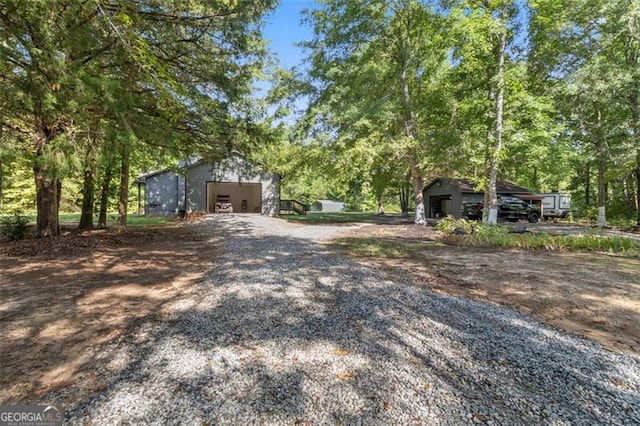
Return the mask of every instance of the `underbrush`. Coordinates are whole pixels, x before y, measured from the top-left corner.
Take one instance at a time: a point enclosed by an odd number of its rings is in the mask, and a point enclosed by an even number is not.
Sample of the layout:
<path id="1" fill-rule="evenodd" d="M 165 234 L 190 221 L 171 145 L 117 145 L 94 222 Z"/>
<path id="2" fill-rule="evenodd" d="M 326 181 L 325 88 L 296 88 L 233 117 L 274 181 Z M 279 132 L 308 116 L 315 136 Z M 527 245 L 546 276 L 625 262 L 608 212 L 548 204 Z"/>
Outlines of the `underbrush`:
<path id="1" fill-rule="evenodd" d="M 523 249 L 557 251 L 563 250 L 609 252 L 634 257 L 640 256 L 640 243 L 630 238 L 615 236 L 608 236 L 595 231 L 579 235 L 553 235 L 545 233 L 537 233 L 527 232 L 525 227 L 517 227 L 512 228 L 499 225 L 486 225 L 479 222 L 456 219 L 452 217 L 443 218 L 435 227 L 440 233 L 441 240 L 449 244 L 484 247 L 491 246 L 507 248 L 518 248 Z"/>
<path id="2" fill-rule="evenodd" d="M 29 230 L 28 225 L 29 221 L 27 216 L 17 213 L 14 214 L 0 217 L 0 238 L 12 241 L 22 240 L 27 237 Z"/>

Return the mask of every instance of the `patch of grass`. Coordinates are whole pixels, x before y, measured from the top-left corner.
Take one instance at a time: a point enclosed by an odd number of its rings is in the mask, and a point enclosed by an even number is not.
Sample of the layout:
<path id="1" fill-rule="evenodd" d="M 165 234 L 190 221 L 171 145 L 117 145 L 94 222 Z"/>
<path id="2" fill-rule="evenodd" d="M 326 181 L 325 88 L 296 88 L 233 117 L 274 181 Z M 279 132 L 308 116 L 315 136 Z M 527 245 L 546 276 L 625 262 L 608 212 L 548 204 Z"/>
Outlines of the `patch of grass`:
<path id="1" fill-rule="evenodd" d="M 284 214 L 280 216 L 283 219 L 292 222 L 315 224 L 365 223 L 376 223 L 380 221 L 373 212 L 341 212 L 337 213 L 321 212 L 317 212 L 309 211 L 306 215 Z"/>
<path id="2" fill-rule="evenodd" d="M 171 217 L 150 217 L 134 215 L 128 215 L 127 222 L 128 226 L 155 226 L 164 224 L 175 220 Z M 80 213 L 59 213 L 59 220 L 62 226 L 73 226 L 78 224 L 80 220 Z M 107 216 L 107 226 L 115 226 L 117 219 L 117 213 L 109 213 Z M 20 216 L 26 218 L 27 222 L 31 224 L 35 223 L 37 218 L 38 217 L 34 214 Z M 7 217 L 12 217 L 9 215 L 0 215 L 0 219 Z M 94 223 L 97 224 L 98 220 L 97 214 L 94 218 Z"/>
<path id="3" fill-rule="evenodd" d="M 614 237 L 593 234 L 575 235 L 554 235 L 538 233 L 531 233 L 527 234 L 475 234 L 458 236 L 456 244 L 472 246 L 492 246 L 538 250 L 555 251 L 559 250 L 578 251 L 592 251 L 622 254 L 633 256 L 640 256 L 640 246 L 632 239 L 614 236 Z"/>
<path id="4" fill-rule="evenodd" d="M 437 229 L 441 232 L 440 239 L 450 244 L 477 247 L 491 247 L 516 248 L 528 250 L 567 251 L 591 251 L 621 254 L 632 257 L 640 256 L 640 243 L 630 238 L 605 235 L 598 231 L 594 231 L 580 235 L 553 235 L 545 233 L 511 233 L 511 228 L 498 225 L 485 225 L 481 223 L 475 223 L 471 225 L 463 219 L 446 218 L 437 225 Z M 466 234 L 454 234 L 453 230 L 457 228 L 463 229 Z"/>
<path id="5" fill-rule="evenodd" d="M 164 224 L 173 220 L 173 218 L 167 217 L 151 217 L 135 215 L 128 215 L 127 220 L 127 226 L 155 226 Z M 58 216 L 61 222 L 78 224 L 80 220 L 80 213 L 62 213 Z M 107 226 L 115 226 L 117 221 L 118 213 L 109 213 L 107 216 Z M 97 214 L 94 218 L 94 224 L 97 224 L 98 220 Z"/>
<path id="6" fill-rule="evenodd" d="M 135 226 L 149 226 L 162 225 L 173 221 L 174 219 L 170 217 L 150 217 L 134 215 L 129 215 L 127 219 L 128 225 Z"/>
<path id="7" fill-rule="evenodd" d="M 418 241 L 412 241 L 384 238 L 377 238 L 369 237 L 367 238 L 346 238 L 335 240 L 332 245 L 335 248 L 343 252 L 360 257 L 404 258 L 409 258 L 414 256 L 419 252 L 425 249 L 426 243 Z"/>

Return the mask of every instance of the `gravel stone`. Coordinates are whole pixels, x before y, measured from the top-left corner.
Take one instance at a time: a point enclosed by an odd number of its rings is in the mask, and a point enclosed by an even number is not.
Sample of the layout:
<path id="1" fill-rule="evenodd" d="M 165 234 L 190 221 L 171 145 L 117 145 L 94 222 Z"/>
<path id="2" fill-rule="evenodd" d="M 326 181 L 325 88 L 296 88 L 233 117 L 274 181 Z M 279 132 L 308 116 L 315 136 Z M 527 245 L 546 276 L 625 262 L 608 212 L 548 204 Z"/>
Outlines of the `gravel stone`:
<path id="1" fill-rule="evenodd" d="M 375 268 L 359 264 L 328 250 L 323 244 L 353 226 L 299 225 L 257 215 L 210 215 L 201 222 L 202 232 L 225 235 L 222 257 L 214 259 L 211 271 L 192 293 L 173 301 L 159 319 L 144 320 L 115 344 L 107 345 L 99 355 L 113 374 L 107 388 L 65 410 L 68 424 L 421 424 L 440 425 L 475 424 L 640 425 L 640 358 L 611 352 L 596 344 L 548 327 L 520 313 L 491 304 L 437 294 L 413 282 L 408 276 L 388 277 Z"/>

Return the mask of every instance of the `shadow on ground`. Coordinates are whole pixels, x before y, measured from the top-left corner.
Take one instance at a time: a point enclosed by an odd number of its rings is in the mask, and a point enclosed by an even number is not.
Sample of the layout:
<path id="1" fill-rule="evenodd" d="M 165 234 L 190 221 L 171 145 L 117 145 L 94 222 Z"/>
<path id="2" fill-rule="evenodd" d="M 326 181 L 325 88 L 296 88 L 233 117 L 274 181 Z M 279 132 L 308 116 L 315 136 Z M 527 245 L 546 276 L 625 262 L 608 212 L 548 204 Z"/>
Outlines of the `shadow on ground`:
<path id="1" fill-rule="evenodd" d="M 98 231 L 74 234 L 54 240 L 20 241 L 3 247 L 4 255 L 0 255 L 0 320 L 2 327 L 0 334 L 0 403 L 35 402 L 51 390 L 64 389 L 70 397 L 89 393 L 107 386 L 96 359 L 103 345 L 117 340 L 128 329 L 141 322 L 155 317 L 165 303 L 185 292 L 209 270 L 217 255 L 218 240 L 208 232 L 201 232 L 197 226 L 177 225 L 168 228 L 138 229 L 122 233 L 111 231 Z"/>
<path id="2" fill-rule="evenodd" d="M 104 389 L 68 409 L 71 422 L 97 421 L 106 417 L 131 423 L 176 421 L 218 423 L 266 422 L 367 424 L 372 423 L 458 424 L 472 421 L 525 424 L 567 421 L 589 424 L 631 423 L 640 406 L 638 358 L 616 356 L 590 343 L 547 328 L 530 319 L 498 307 L 436 294 L 408 279 L 384 280 L 376 269 L 357 265 L 305 240 L 272 236 L 254 237 L 247 222 L 228 219 L 216 221 L 211 229 L 224 237 L 223 255 L 215 260 L 214 267 L 189 295 L 163 301 L 162 314 L 136 323 L 103 354 L 102 363 L 111 371 Z M 55 391 L 47 397 L 62 398 Z"/>

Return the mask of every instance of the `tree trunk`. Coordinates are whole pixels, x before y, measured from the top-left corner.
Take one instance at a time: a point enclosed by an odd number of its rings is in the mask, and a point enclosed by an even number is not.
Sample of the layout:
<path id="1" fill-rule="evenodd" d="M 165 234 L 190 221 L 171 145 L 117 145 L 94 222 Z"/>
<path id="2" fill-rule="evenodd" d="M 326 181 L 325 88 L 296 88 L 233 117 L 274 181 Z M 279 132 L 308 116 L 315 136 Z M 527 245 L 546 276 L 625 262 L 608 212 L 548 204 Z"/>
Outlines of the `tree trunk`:
<path id="1" fill-rule="evenodd" d="M 639 97 L 640 93 L 639 82 L 636 81 L 630 96 L 631 115 L 632 121 L 631 126 L 633 133 L 633 137 L 635 144 L 635 163 L 636 197 L 635 201 L 636 207 L 636 225 L 640 228 L 640 120 Z"/>
<path id="2" fill-rule="evenodd" d="M 2 158 L 0 155 L 0 211 L 2 210 L 3 206 L 3 196 L 4 178 L 4 172 Z"/>
<path id="3" fill-rule="evenodd" d="M 35 179 L 37 216 L 36 224 L 36 237 L 41 238 L 54 236 L 58 236 L 60 232 L 59 227 L 58 213 L 59 203 L 59 180 L 54 178 L 47 177 L 45 170 L 41 167 L 35 166 L 33 170 Z"/>
<path id="4" fill-rule="evenodd" d="M 604 157 L 603 153 L 599 152 L 598 155 L 598 211 L 597 226 L 602 228 L 606 226 L 606 195 L 605 174 Z"/>
<path id="5" fill-rule="evenodd" d="M 411 172 L 413 194 L 414 196 L 415 212 L 414 223 L 422 225 L 426 223 L 423 199 L 423 195 L 422 191 L 424 187 L 424 183 L 416 160 L 416 155 L 413 153 L 409 159 L 410 163 L 409 164 Z"/>
<path id="6" fill-rule="evenodd" d="M 401 211 L 401 218 L 407 218 L 408 216 L 409 205 L 410 185 L 405 183 L 400 186 L 399 194 Z"/>
<path id="7" fill-rule="evenodd" d="M 483 221 L 488 224 L 496 224 L 498 215 L 497 183 L 498 177 L 499 160 L 502 149 L 503 117 L 504 99 L 505 85 L 504 68 L 506 41 L 506 34 L 503 30 L 499 35 L 498 42 L 497 72 L 496 81 L 495 124 L 492 137 L 489 140 L 490 149 L 487 161 L 487 187 L 485 193 L 485 208 L 489 209 L 483 213 Z"/>
<path id="8" fill-rule="evenodd" d="M 410 148 L 407 154 L 407 163 L 411 176 L 415 206 L 415 213 L 414 222 L 417 224 L 426 224 L 425 217 L 422 191 L 424 186 L 421 172 L 419 168 L 419 159 L 415 145 L 417 141 L 415 123 L 415 117 L 412 105 L 412 101 L 408 82 L 407 69 L 408 65 L 406 52 L 402 52 L 400 63 L 401 67 L 401 73 L 400 77 L 402 88 L 405 133 L 409 141 Z"/>
<path id="9" fill-rule="evenodd" d="M 3 160 L 1 152 L 0 153 L 0 211 L 2 210 L 3 206 L 3 199 L 4 179 L 4 175 Z M 1 125 L 0 126 L 0 148 L 2 147 L 3 137 L 3 129 Z"/>
<path id="10" fill-rule="evenodd" d="M 129 189 L 129 180 L 130 156 L 129 147 L 124 144 L 121 148 L 121 161 L 120 184 L 119 190 L 118 213 L 118 229 L 125 229 L 127 224 L 127 213 Z"/>
<path id="11" fill-rule="evenodd" d="M 384 195 L 382 194 L 378 194 L 377 197 L 377 214 L 380 215 L 384 215 Z"/>
<path id="12" fill-rule="evenodd" d="M 95 200 L 95 186 L 97 161 L 96 157 L 97 149 L 96 145 L 97 143 L 95 138 L 90 139 L 85 154 L 84 177 L 82 193 L 83 197 L 82 205 L 82 209 L 79 226 L 80 230 L 93 229 L 94 224 L 93 221 L 93 212 Z"/>
<path id="13" fill-rule="evenodd" d="M 113 176 L 113 171 L 114 165 L 110 160 L 106 167 L 101 189 L 100 205 L 98 222 L 97 229 L 105 229 L 107 226 L 107 216 L 109 197 L 110 187 Z"/>
<path id="14" fill-rule="evenodd" d="M 637 148 L 636 155 L 636 168 L 635 172 L 636 182 L 636 226 L 640 228 L 640 148 Z"/>
<path id="15" fill-rule="evenodd" d="M 37 210 L 36 229 L 36 238 L 42 238 L 54 236 L 58 236 L 60 233 L 58 213 L 59 213 L 60 191 L 61 184 L 58 178 L 49 176 L 45 167 L 44 155 L 44 149 L 48 142 L 53 139 L 55 132 L 44 123 L 40 122 L 34 136 L 35 142 L 35 156 L 33 170 L 36 189 L 36 206 Z"/>
<path id="16" fill-rule="evenodd" d="M 585 207 L 590 207 L 591 203 L 591 166 L 589 161 L 587 161 L 585 165 L 585 170 L 584 174 L 585 178 L 584 182 L 585 186 Z"/>
<path id="17" fill-rule="evenodd" d="M 594 105 L 596 117 L 596 129 L 595 134 L 597 150 L 598 184 L 598 209 L 597 226 L 602 228 L 606 226 L 606 194 L 607 192 L 605 178 L 605 144 L 602 126 L 602 118 L 601 111 L 598 105 Z"/>

